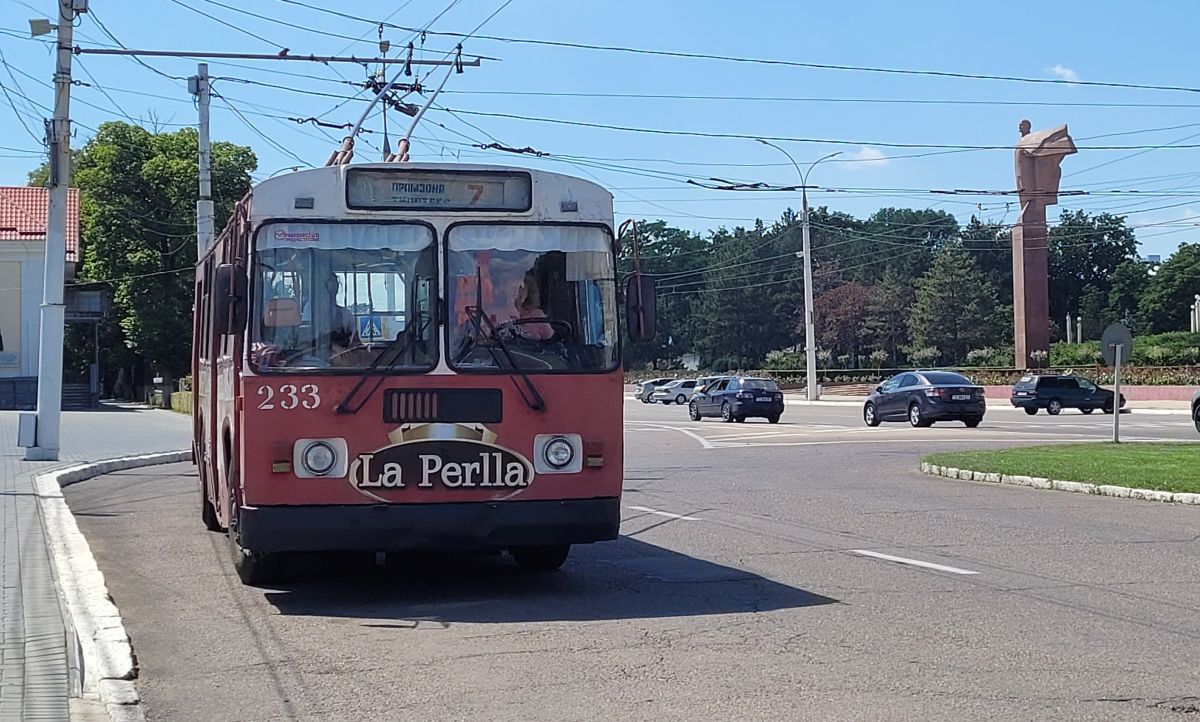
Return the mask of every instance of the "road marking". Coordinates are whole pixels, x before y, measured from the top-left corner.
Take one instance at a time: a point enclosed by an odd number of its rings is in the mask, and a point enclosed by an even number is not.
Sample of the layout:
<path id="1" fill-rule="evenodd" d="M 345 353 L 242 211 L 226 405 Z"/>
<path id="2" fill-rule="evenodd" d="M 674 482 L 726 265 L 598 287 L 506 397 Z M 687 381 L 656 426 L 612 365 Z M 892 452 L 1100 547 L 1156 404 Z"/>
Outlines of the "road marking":
<path id="1" fill-rule="evenodd" d="M 911 559 L 865 550 L 849 550 L 851 553 L 897 563 L 931 569 L 962 575 L 975 575 L 979 572 L 923 561 Z"/>
<path id="2" fill-rule="evenodd" d="M 699 442 L 704 449 L 711 449 L 715 448 L 712 443 L 703 437 L 688 430 L 679 427 L 656 424 L 649 422 L 637 420 L 629 420 L 630 423 L 636 423 L 648 425 L 653 428 L 673 430 L 684 434 Z"/>
<path id="3" fill-rule="evenodd" d="M 652 514 L 674 519 L 698 521 L 703 519 L 695 517 L 667 512 L 641 506 L 628 506 L 627 508 Z"/>

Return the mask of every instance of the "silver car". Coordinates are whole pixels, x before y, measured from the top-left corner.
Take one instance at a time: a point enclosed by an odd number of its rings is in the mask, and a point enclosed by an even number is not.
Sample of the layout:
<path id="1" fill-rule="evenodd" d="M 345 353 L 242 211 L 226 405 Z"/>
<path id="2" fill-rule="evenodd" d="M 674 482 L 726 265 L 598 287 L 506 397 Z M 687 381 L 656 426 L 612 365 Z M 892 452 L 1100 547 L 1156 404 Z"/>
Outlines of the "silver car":
<path id="1" fill-rule="evenodd" d="M 659 387 L 674 380 L 669 378 L 658 378 L 644 381 L 640 383 L 634 397 L 645 403 L 652 403 L 651 394 Z"/>
<path id="2" fill-rule="evenodd" d="M 672 403 L 682 405 L 690 401 L 695 391 L 697 379 L 687 379 L 685 380 L 674 380 L 654 390 L 650 397 L 651 402 L 660 402 L 668 405 Z"/>

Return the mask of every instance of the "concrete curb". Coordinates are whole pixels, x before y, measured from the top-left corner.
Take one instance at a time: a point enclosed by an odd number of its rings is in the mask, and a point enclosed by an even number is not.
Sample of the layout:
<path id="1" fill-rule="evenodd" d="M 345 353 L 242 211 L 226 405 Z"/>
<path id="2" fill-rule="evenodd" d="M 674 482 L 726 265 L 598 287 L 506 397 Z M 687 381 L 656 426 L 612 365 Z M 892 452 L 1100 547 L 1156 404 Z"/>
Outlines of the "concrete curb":
<path id="1" fill-rule="evenodd" d="M 1041 489 L 1107 496 L 1111 497 L 1200 506 L 1200 494 L 1192 493 L 1180 493 L 1106 485 L 1057 480 L 1019 475 L 1006 475 L 946 467 L 922 462 L 920 468 L 923 473 L 953 479 L 1024 486 Z"/>
<path id="2" fill-rule="evenodd" d="M 71 658 L 72 688 L 78 696 L 100 697 L 110 719 L 125 722 L 141 722 L 144 718 L 134 681 L 137 671 L 133 650 L 118 610 L 109 595 L 104 578 L 78 525 L 64 498 L 62 487 L 108 473 L 142 467 L 191 460 L 192 452 L 188 450 L 140 455 L 78 465 L 39 475 L 35 480 L 37 500 L 60 594 L 69 616 L 69 630 L 74 636 L 75 648 L 68 651 Z"/>

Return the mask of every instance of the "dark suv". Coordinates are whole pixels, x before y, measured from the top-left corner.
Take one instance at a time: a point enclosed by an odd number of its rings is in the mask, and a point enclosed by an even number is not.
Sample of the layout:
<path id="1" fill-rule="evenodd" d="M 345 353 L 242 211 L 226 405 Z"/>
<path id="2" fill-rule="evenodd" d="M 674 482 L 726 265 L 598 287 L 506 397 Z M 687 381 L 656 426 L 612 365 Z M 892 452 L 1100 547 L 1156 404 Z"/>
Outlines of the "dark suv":
<path id="1" fill-rule="evenodd" d="M 1100 408 L 1106 413 L 1114 413 L 1114 396 L 1113 391 L 1099 387 L 1090 380 L 1071 374 L 1062 375 L 1048 374 L 1031 374 L 1023 377 L 1014 385 L 1011 394 L 1011 405 L 1024 409 L 1027 414 L 1034 415 L 1040 409 L 1045 409 L 1050 415 L 1057 415 L 1065 408 L 1076 408 L 1086 415 Z M 1122 394 L 1119 406 L 1125 407 L 1126 399 Z"/>
<path id="2" fill-rule="evenodd" d="M 784 406 L 783 395 L 774 381 L 769 379 L 737 377 L 722 377 L 695 394 L 689 404 L 689 417 L 696 422 L 706 416 L 718 416 L 727 422 L 742 422 L 749 417 L 763 417 L 773 424 L 779 422 Z"/>

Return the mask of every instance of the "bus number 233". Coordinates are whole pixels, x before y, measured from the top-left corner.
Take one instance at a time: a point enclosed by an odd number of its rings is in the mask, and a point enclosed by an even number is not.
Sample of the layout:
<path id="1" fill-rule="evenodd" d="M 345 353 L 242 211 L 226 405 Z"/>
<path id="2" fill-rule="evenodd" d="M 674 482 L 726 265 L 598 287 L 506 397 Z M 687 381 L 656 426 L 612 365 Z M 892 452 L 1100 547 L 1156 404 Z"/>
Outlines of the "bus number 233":
<path id="1" fill-rule="evenodd" d="M 321 403 L 318 386 L 314 384 L 306 384 L 298 387 L 292 384 L 284 384 L 277 390 L 270 386 L 262 386 L 257 390 L 260 401 L 257 408 L 263 410 L 272 410 L 278 408 L 285 410 L 291 410 L 301 407 L 305 409 L 317 409 Z"/>

